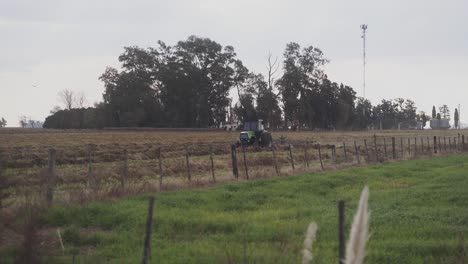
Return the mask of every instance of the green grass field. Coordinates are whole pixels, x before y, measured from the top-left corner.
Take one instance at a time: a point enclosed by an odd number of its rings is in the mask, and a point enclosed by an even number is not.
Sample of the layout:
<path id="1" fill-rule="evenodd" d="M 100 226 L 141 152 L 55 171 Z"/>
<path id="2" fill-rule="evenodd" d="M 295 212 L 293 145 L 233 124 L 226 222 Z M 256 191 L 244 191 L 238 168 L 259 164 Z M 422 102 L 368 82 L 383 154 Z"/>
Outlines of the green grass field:
<path id="1" fill-rule="evenodd" d="M 152 237 L 152 263 L 300 263 L 303 238 L 309 222 L 316 221 L 319 227 L 316 242 L 313 247 L 314 263 L 338 263 L 337 248 L 337 201 L 342 198 L 346 203 L 346 227 L 348 231 L 362 188 L 367 184 L 370 189 L 369 207 L 371 211 L 370 230 L 371 235 L 368 246 L 366 263 L 463 263 L 464 252 L 460 237 L 468 233 L 468 155 L 453 155 L 428 159 L 393 162 L 374 166 L 316 173 L 306 173 L 298 176 L 264 179 L 220 185 L 209 189 L 175 191 L 156 194 L 155 216 Z M 95 202 L 85 206 L 56 207 L 50 210 L 42 221 L 43 229 L 61 228 L 66 251 L 63 255 L 58 245 L 43 259 L 48 263 L 71 263 L 74 254 L 76 263 L 141 263 L 145 225 L 148 203 L 148 194 L 137 197 L 105 202 Z M 4 259 L 13 259 L 14 250 L 3 250 Z"/>

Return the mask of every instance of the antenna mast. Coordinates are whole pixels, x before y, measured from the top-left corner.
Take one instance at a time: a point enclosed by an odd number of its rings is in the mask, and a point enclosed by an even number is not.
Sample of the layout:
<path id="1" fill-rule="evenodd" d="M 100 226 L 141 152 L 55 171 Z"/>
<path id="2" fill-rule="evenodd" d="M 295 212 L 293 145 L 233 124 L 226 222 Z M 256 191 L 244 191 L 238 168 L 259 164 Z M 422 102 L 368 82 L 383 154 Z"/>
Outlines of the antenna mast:
<path id="1" fill-rule="evenodd" d="M 362 29 L 362 36 L 361 36 L 363 40 L 363 96 L 364 98 L 367 96 L 365 96 L 366 76 L 366 38 L 367 24 L 363 24 L 359 27 Z"/>

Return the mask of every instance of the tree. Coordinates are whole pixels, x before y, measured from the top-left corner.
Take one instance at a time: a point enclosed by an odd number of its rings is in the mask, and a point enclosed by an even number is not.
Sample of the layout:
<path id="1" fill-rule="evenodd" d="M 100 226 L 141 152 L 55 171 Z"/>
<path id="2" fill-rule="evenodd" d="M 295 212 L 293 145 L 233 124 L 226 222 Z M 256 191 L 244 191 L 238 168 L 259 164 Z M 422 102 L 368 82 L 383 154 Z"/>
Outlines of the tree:
<path id="1" fill-rule="evenodd" d="M 455 128 L 459 128 L 459 113 L 457 108 L 455 108 L 454 117 Z"/>
<path id="2" fill-rule="evenodd" d="M 19 119 L 19 123 L 22 128 L 26 128 L 28 124 L 28 117 L 27 117 L 23 115 L 24 116 L 20 116 Z"/>
<path id="3" fill-rule="evenodd" d="M 372 125 L 372 105 L 370 101 L 362 97 L 360 97 L 356 99 L 353 118 L 353 127 L 357 129 L 363 129 L 367 128 Z"/>
<path id="4" fill-rule="evenodd" d="M 75 96 L 73 91 L 71 90 L 66 89 L 62 90 L 58 93 L 59 101 L 63 104 L 64 108 L 65 109 L 69 110 L 73 108 L 74 106 L 75 100 Z"/>
<path id="5" fill-rule="evenodd" d="M 276 75 L 280 65 L 278 62 L 278 58 L 277 56 L 273 62 L 272 59 L 272 55 L 271 52 L 268 56 L 268 63 L 267 67 L 268 75 L 268 89 L 273 91 L 276 78 Z"/>
<path id="6" fill-rule="evenodd" d="M 7 123 L 7 121 L 2 117 L 0 121 L 0 128 L 6 127 Z"/>
<path id="7" fill-rule="evenodd" d="M 432 111 L 432 119 L 436 119 L 437 117 L 436 109 L 435 106 L 433 106 Z"/>
<path id="8" fill-rule="evenodd" d="M 373 109 L 373 119 L 375 127 L 382 127 L 382 129 L 388 129 L 400 127 L 401 128 L 406 128 L 415 127 L 417 119 L 415 102 L 411 100 L 407 99 L 399 98 L 391 100 L 387 100 L 383 99 L 380 104 L 376 105 Z"/>
<path id="9" fill-rule="evenodd" d="M 278 97 L 271 86 L 267 86 L 263 80 L 263 76 L 260 75 L 262 79 L 258 83 L 258 91 L 256 101 L 257 105 L 256 109 L 258 117 L 263 120 L 272 128 L 277 128 L 281 126 L 281 109 L 278 103 Z"/>
<path id="10" fill-rule="evenodd" d="M 435 117 L 439 120 L 441 120 L 441 114 L 439 113 L 437 113 L 437 117 Z"/>
<path id="11" fill-rule="evenodd" d="M 48 112 L 52 115 L 56 113 L 61 110 L 62 110 L 59 106 L 55 106 Z"/>
<path id="12" fill-rule="evenodd" d="M 76 107 L 80 108 L 84 108 L 86 106 L 87 102 L 86 96 L 85 93 L 81 91 L 75 94 L 75 103 Z"/>
<path id="13" fill-rule="evenodd" d="M 337 100 L 335 115 L 336 124 L 333 126 L 339 128 L 344 128 L 352 126 L 353 121 L 354 109 L 355 106 L 354 103 L 356 99 L 356 93 L 352 87 L 341 84 L 338 89 L 336 100 Z"/>
<path id="14" fill-rule="evenodd" d="M 101 128 L 105 125 L 105 118 L 106 114 L 103 106 L 101 104 L 94 107 L 84 108 L 74 108 L 70 110 L 60 110 L 53 114 L 47 117 L 43 125 L 44 128 L 73 129 L 78 129 Z"/>
<path id="15" fill-rule="evenodd" d="M 443 119 L 447 119 L 450 120 L 450 110 L 447 105 L 442 105 L 444 106 L 439 107 L 439 111 Z"/>
<path id="16" fill-rule="evenodd" d="M 272 128 L 277 128 L 281 126 L 281 118 L 282 112 L 278 102 L 279 98 L 274 87 L 277 76 L 276 76 L 280 66 L 277 56 L 273 62 L 271 52 L 268 56 L 268 61 L 267 70 L 268 74 L 267 79 L 267 85 L 264 85 L 264 82 L 259 85 L 258 93 L 257 98 L 257 107 L 258 117 L 263 120 Z"/>
<path id="17" fill-rule="evenodd" d="M 422 127 L 424 128 L 429 120 L 429 116 L 426 115 L 424 111 L 420 111 L 418 115 L 417 116 L 417 120 L 420 122 L 422 122 Z"/>
<path id="18" fill-rule="evenodd" d="M 86 96 L 85 96 L 84 92 L 75 92 L 71 90 L 67 89 L 66 89 L 59 91 L 58 95 L 59 101 L 59 102 L 63 104 L 63 108 L 69 110 L 73 108 L 84 108 L 87 102 Z"/>
<path id="19" fill-rule="evenodd" d="M 153 52 L 156 56 L 158 88 L 160 92 L 160 98 L 166 112 L 170 117 L 170 121 L 173 126 L 202 127 L 219 125 L 225 121 L 227 116 L 227 108 L 230 104 L 229 92 L 236 84 L 244 81 L 248 72 L 242 65 L 241 61 L 235 58 L 236 55 L 232 46 L 224 47 L 210 39 L 191 36 L 185 41 L 180 41 L 173 47 L 169 47 L 161 42 L 158 50 Z"/>
<path id="20" fill-rule="evenodd" d="M 403 113 L 403 121 L 407 121 L 410 126 L 415 126 L 416 124 L 416 116 L 417 118 L 416 111 L 417 109 L 414 101 L 407 99 L 406 98 L 404 107 L 402 111 Z"/>
<path id="21" fill-rule="evenodd" d="M 224 47 L 210 39 L 191 36 L 186 40 L 178 42 L 175 46 L 169 46 L 160 41 L 157 48 L 143 49 L 135 46 L 131 47 L 125 47 L 125 52 L 119 56 L 123 71 L 119 72 L 112 68 L 107 68 L 105 72 L 100 78 L 104 83 L 105 89 L 103 97 L 107 110 L 110 114 L 110 123 L 115 126 L 159 126 L 182 127 L 202 127 L 217 126 L 226 121 L 228 109 L 230 105 L 229 91 L 235 84 L 244 82 L 248 72 L 241 62 L 235 58 L 236 54 L 231 46 Z"/>
<path id="22" fill-rule="evenodd" d="M 314 114 L 308 98 L 313 95 L 319 84 L 321 83 L 325 76 L 322 71 L 321 66 L 325 65 L 328 61 L 323 55 L 321 50 L 312 46 L 301 48 L 299 44 L 292 42 L 287 44 L 286 48 L 283 55 L 283 75 L 276 83 L 280 92 L 283 105 L 284 117 L 286 127 L 289 122 L 299 122 L 300 127 L 304 124 L 313 125 Z"/>

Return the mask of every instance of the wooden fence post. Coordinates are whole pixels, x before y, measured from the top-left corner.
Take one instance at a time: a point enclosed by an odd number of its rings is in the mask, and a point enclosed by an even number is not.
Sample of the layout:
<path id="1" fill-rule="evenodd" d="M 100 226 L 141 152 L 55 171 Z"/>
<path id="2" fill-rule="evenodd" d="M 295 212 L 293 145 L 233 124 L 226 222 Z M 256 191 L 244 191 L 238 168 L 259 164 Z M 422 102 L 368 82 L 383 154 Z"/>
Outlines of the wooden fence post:
<path id="1" fill-rule="evenodd" d="M 418 155 L 417 150 L 417 137 L 415 137 L 414 140 L 414 157 L 417 157 L 417 153 Z"/>
<path id="2" fill-rule="evenodd" d="M 295 170 L 295 166 L 294 161 L 292 150 L 293 147 L 292 144 L 289 144 L 289 151 L 291 163 L 292 168 L 293 172 Z"/>
<path id="3" fill-rule="evenodd" d="M 446 136 L 444 136 L 444 151 L 447 151 L 446 142 Z"/>
<path id="4" fill-rule="evenodd" d="M 460 136 L 461 137 L 460 133 L 458 133 L 458 138 L 457 142 L 458 144 L 458 148 L 456 149 L 460 150 L 461 148 L 461 143 L 460 145 L 461 140 Z"/>
<path id="5" fill-rule="evenodd" d="M 370 162 L 370 155 L 368 150 L 367 141 L 368 140 L 364 139 L 365 149 L 366 154 L 367 158 L 367 162 Z"/>
<path id="6" fill-rule="evenodd" d="M 346 163 L 348 160 L 347 152 L 346 149 L 346 145 L 344 141 L 343 144 L 343 150 Z"/>
<path id="7" fill-rule="evenodd" d="M 462 151 L 466 150 L 465 149 L 465 135 L 462 135 Z"/>
<path id="8" fill-rule="evenodd" d="M 387 151 L 386 138 L 384 137 L 383 141 L 384 139 L 384 160 L 387 160 L 388 158 Z"/>
<path id="9" fill-rule="evenodd" d="M 354 141 L 355 153 L 355 155 L 357 159 L 358 164 L 360 164 L 360 155 L 358 147 L 356 141 Z"/>
<path id="10" fill-rule="evenodd" d="M 88 185 L 92 191 L 96 189 L 96 182 L 93 171 L 92 164 L 92 145 L 88 145 Z"/>
<path id="11" fill-rule="evenodd" d="M 437 154 L 437 137 L 435 136 L 433 136 L 433 141 L 434 153 Z"/>
<path id="12" fill-rule="evenodd" d="M 442 151 L 441 139 L 439 135 L 438 140 L 439 150 L 440 154 Z"/>
<path id="13" fill-rule="evenodd" d="M 304 147 L 304 154 L 305 168 L 309 168 L 309 164 L 308 151 L 308 143 L 307 141 Z"/>
<path id="14" fill-rule="evenodd" d="M 377 146 L 377 138 L 375 134 L 374 135 L 374 154 L 375 162 L 378 162 L 379 160 L 379 158 Z"/>
<path id="15" fill-rule="evenodd" d="M 400 149 L 401 153 L 401 159 L 405 158 L 404 157 L 404 148 L 403 137 L 401 137 L 400 140 L 400 145 L 401 151 Z"/>
<path id="16" fill-rule="evenodd" d="M 337 159 L 336 156 L 336 145 L 332 145 L 331 151 L 332 155 L 332 163 L 335 168 L 336 168 Z"/>
<path id="17" fill-rule="evenodd" d="M 427 136 L 427 151 L 430 155 L 431 153 L 431 149 L 429 136 Z"/>
<path id="18" fill-rule="evenodd" d="M 411 156 L 411 145 L 409 136 L 407 140 L 408 142 L 408 155 L 410 159 Z"/>
<path id="19" fill-rule="evenodd" d="M 126 183 L 128 179 L 128 152 L 125 148 L 124 150 L 124 159 L 123 172 L 121 176 L 121 187 L 124 188 Z"/>
<path id="20" fill-rule="evenodd" d="M 185 151 L 185 155 L 186 163 L 187 173 L 188 181 L 191 182 L 191 171 L 189 153 L 188 147 L 185 143 L 184 147 Z"/>
<path id="21" fill-rule="evenodd" d="M 55 185 L 55 170 L 56 160 L 55 162 L 56 156 L 56 150 L 52 148 L 53 149 L 49 149 L 48 156 L 48 168 L 46 177 L 46 197 L 47 205 L 50 206 L 52 205 L 53 201 Z"/>
<path id="22" fill-rule="evenodd" d="M 213 148 L 211 144 L 209 145 L 210 159 L 211 166 L 212 178 L 213 182 L 216 183 L 215 171 L 213 155 Z"/>
<path id="23" fill-rule="evenodd" d="M 338 236 L 339 244 L 339 264 L 344 264 L 345 254 L 345 207 L 345 203 L 343 200 L 339 200 L 338 203 L 338 209 L 339 213 L 338 220 L 338 230 L 339 238 Z"/>
<path id="24" fill-rule="evenodd" d="M 429 136 L 427 136 L 427 146 L 426 151 L 428 154 L 432 154 L 431 147 L 431 141 L 429 140 Z"/>
<path id="25" fill-rule="evenodd" d="M 241 147 L 242 148 L 243 158 L 244 167 L 246 179 L 249 180 L 248 166 L 247 164 L 246 157 L 245 146 L 243 143 Z"/>
<path id="26" fill-rule="evenodd" d="M 425 152 L 424 145 L 424 140 L 422 136 L 420 137 L 421 145 L 421 153 L 423 156 Z"/>
<path id="27" fill-rule="evenodd" d="M 319 158 L 320 160 L 321 170 L 324 170 L 324 168 L 321 152 L 321 147 L 319 143 L 318 146 Z"/>
<path id="28" fill-rule="evenodd" d="M 452 138 L 451 137 L 447 138 L 449 139 L 449 150 L 450 150 L 454 149 L 452 147 Z"/>
<path id="29" fill-rule="evenodd" d="M 233 175 L 237 180 L 239 175 L 238 172 L 237 155 L 236 149 L 236 145 L 234 144 L 232 144 L 231 147 L 231 153 L 232 163 L 233 171 Z"/>
<path id="30" fill-rule="evenodd" d="M 275 149 L 275 145 L 272 145 L 271 150 L 272 150 L 273 158 L 274 165 L 277 177 L 278 176 L 280 175 L 280 172 L 277 161 Z"/>
<path id="31" fill-rule="evenodd" d="M 148 214 L 147 218 L 145 234 L 144 245 L 144 249 L 142 262 L 143 264 L 147 264 L 151 254 L 151 243 L 152 223 L 154 204 L 155 199 L 152 195 L 149 199 L 149 203 Z"/>
<path id="32" fill-rule="evenodd" d="M 159 166 L 159 190 L 161 191 L 163 187 L 163 181 L 164 173 L 163 169 L 162 154 L 162 149 L 163 148 L 159 147 L 157 153 L 158 160 Z"/>
<path id="33" fill-rule="evenodd" d="M 392 159 L 395 160 L 396 160 L 396 150 L 395 137 L 392 137 Z"/>

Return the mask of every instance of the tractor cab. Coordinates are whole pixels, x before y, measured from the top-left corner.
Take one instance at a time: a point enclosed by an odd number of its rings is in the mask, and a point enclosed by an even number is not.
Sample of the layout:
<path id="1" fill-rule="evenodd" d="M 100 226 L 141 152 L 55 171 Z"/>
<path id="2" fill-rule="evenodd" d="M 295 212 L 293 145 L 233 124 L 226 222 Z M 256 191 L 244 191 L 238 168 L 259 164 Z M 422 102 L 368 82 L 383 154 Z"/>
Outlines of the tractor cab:
<path id="1" fill-rule="evenodd" d="M 243 125 L 243 129 L 240 134 L 240 143 L 243 145 L 252 145 L 256 143 L 263 146 L 271 146 L 271 134 L 265 130 L 263 120 L 260 119 L 255 121 L 246 121 Z"/>
<path id="2" fill-rule="evenodd" d="M 246 131 L 263 131 L 264 129 L 264 124 L 262 120 L 257 120 L 259 121 L 252 121 L 246 122 L 245 121 L 243 130 Z"/>

